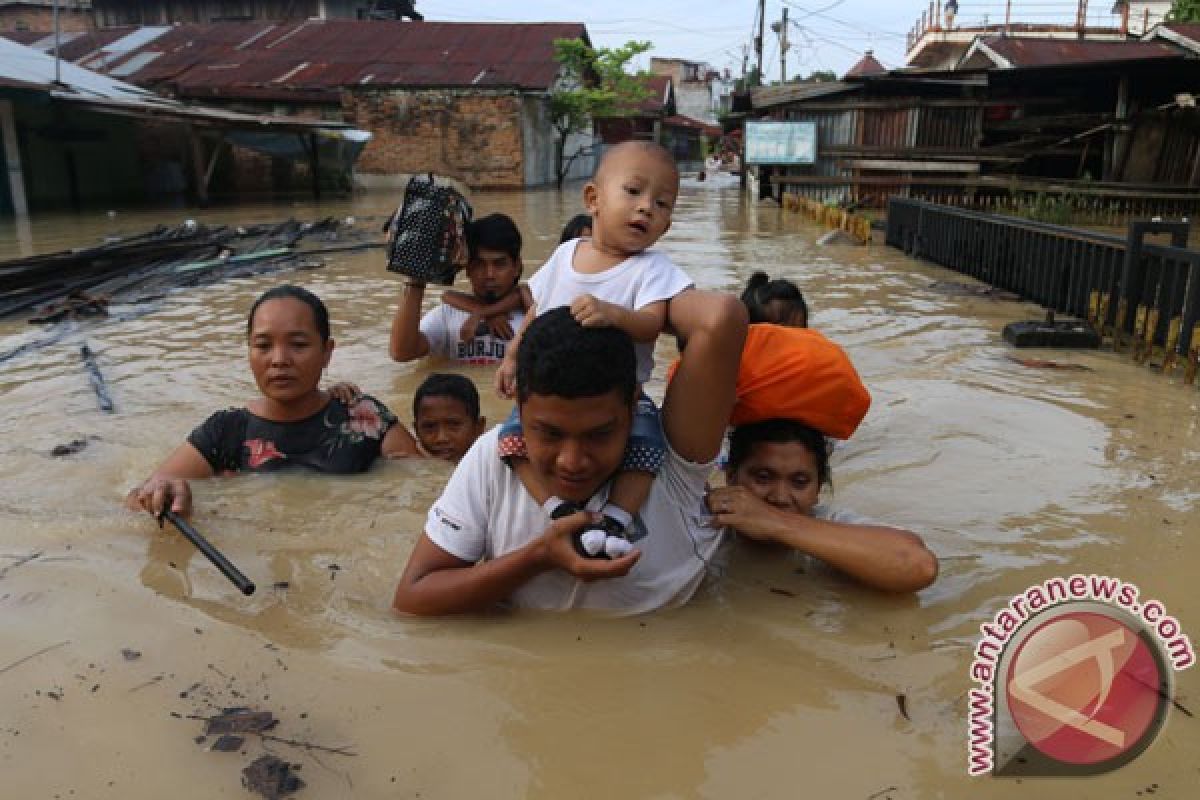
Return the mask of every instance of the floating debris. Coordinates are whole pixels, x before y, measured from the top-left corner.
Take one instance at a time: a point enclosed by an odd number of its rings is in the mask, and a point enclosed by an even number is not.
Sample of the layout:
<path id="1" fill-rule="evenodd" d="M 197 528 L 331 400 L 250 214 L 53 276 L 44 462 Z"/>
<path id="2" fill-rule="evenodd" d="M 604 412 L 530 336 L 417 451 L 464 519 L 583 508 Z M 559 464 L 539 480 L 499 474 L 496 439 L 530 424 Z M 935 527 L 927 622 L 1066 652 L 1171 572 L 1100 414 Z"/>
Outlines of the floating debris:
<path id="1" fill-rule="evenodd" d="M 903 692 L 895 696 L 896 701 L 900 714 L 907 720 L 911 722 L 911 718 L 907 708 L 907 696 Z"/>
<path id="2" fill-rule="evenodd" d="M 218 735 L 234 733 L 262 733 L 276 727 L 278 721 L 270 711 L 255 711 L 246 707 L 234 707 L 223 709 L 221 714 L 215 717 L 211 717 L 206 719 L 205 735 Z"/>
<path id="3" fill-rule="evenodd" d="M 277 800 L 300 790 L 306 784 L 294 773 L 300 769 L 300 765 L 291 764 L 271 755 L 262 755 L 242 771 L 242 784 L 248 790 L 270 800 Z"/>
<path id="4" fill-rule="evenodd" d="M 211 750 L 219 752 L 234 752 L 240 750 L 245 741 L 244 737 L 229 735 L 223 735 L 213 743 Z"/>
<path id="5" fill-rule="evenodd" d="M 89 443 L 89 438 L 82 438 L 80 439 L 75 439 L 67 443 L 58 445 L 53 448 L 49 454 L 53 457 L 63 457 L 76 454 L 83 450 Z"/>
<path id="6" fill-rule="evenodd" d="M 1012 354 L 1008 354 L 1007 359 L 1028 368 L 1049 369 L 1080 371 L 1092 371 L 1092 368 L 1085 365 L 1048 360 L 1022 357 Z"/>
<path id="7" fill-rule="evenodd" d="M 121 654 L 126 661 L 133 661 L 141 658 L 142 654 L 140 651 L 137 651 L 130 648 L 122 648 Z"/>
<path id="8" fill-rule="evenodd" d="M 972 284 L 950 281 L 937 281 L 929 284 L 930 289 L 951 296 L 975 297 L 1000 301 L 1017 301 L 1021 298 L 1017 294 L 994 287 L 981 284 Z"/>
<path id="9" fill-rule="evenodd" d="M 241 227 L 209 226 L 190 220 L 177 227 L 159 226 L 147 232 L 94 246 L 0 262 L 0 317 L 38 308 L 33 321 L 49 323 L 105 314 L 114 302 L 139 302 L 163 296 L 170 290 L 280 270 L 323 266 L 323 262 L 311 257 L 321 253 L 350 251 L 382 246 L 382 241 L 369 239 L 365 231 L 329 217 L 309 224 L 290 219 L 280 223 Z"/>
<path id="10" fill-rule="evenodd" d="M 80 349 L 80 355 L 88 375 L 91 386 L 96 395 L 100 409 L 108 413 L 115 413 L 115 407 L 108 390 L 107 384 L 101 372 L 94 353 L 86 342 Z"/>

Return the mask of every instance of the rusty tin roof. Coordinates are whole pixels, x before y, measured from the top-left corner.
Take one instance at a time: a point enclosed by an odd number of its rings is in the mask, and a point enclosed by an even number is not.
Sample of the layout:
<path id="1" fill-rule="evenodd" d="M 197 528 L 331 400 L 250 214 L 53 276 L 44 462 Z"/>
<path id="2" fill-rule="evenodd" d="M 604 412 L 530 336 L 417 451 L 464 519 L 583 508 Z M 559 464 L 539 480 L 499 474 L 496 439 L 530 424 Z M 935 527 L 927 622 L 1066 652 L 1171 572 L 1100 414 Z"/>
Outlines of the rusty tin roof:
<path id="1" fill-rule="evenodd" d="M 183 96 L 263 99 L 302 99 L 318 102 L 336 102 L 343 87 L 359 86 L 445 88 L 494 87 L 533 91 L 548 91 L 559 74 L 553 44 L 555 38 L 588 38 L 585 26 L 578 23 L 470 23 L 333 20 L 310 20 L 299 22 L 250 21 L 176 25 L 137 48 L 109 57 L 100 68 L 108 72 L 124 71 L 124 79 L 143 86 L 168 86 Z"/>

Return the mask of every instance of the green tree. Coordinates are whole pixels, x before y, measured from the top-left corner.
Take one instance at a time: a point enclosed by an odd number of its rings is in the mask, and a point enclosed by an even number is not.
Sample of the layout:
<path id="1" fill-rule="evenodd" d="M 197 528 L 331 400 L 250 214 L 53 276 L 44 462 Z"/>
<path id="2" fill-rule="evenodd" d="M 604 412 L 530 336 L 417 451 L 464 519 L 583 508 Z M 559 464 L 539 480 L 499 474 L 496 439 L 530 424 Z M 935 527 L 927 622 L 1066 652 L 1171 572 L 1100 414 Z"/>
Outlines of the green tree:
<path id="1" fill-rule="evenodd" d="M 591 146 L 580 146 L 568 155 L 567 147 L 570 136 L 588 129 L 594 119 L 628 114 L 651 93 L 644 82 L 649 73 L 627 71 L 630 60 L 653 47 L 650 42 L 630 41 L 618 48 L 593 48 L 581 39 L 559 39 L 554 42 L 556 59 L 562 67 L 558 81 L 550 96 L 552 124 L 556 133 L 556 183 L 561 187 L 575 160 L 591 151 Z"/>
<path id="2" fill-rule="evenodd" d="M 750 89 L 762 86 L 762 82 L 761 75 L 756 67 L 751 66 L 744 77 L 738 80 L 735 87 L 737 91 L 742 92 L 749 91 Z"/>
<path id="3" fill-rule="evenodd" d="M 1172 22 L 1187 23 L 1200 22 L 1200 0 L 1174 0 L 1172 7 L 1168 15 L 1168 20 Z"/>
<path id="4" fill-rule="evenodd" d="M 807 82 L 833 82 L 838 80 L 837 73 L 831 70 L 816 70 L 809 74 L 809 76 L 804 80 Z"/>

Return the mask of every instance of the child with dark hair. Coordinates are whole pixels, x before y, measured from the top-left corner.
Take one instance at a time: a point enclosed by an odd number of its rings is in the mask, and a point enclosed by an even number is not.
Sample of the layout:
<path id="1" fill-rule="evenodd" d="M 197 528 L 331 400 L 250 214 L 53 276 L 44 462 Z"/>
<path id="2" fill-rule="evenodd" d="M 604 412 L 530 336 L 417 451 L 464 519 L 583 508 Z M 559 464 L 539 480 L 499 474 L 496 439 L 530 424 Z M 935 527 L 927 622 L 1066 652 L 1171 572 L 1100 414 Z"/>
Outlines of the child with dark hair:
<path id="1" fill-rule="evenodd" d="M 767 273 L 758 271 L 751 276 L 741 297 L 748 310 L 750 323 L 771 323 L 791 327 L 808 328 L 808 308 L 802 293 L 795 283 L 786 279 L 771 279 Z"/>
<path id="2" fill-rule="evenodd" d="M 565 306 L 574 319 L 585 327 L 616 327 L 633 338 L 637 355 L 637 380 L 642 385 L 652 373 L 654 344 L 665 325 L 669 302 L 694 286 L 689 276 L 653 245 L 669 230 L 679 187 L 679 174 L 672 155 L 658 144 L 630 140 L 607 150 L 592 180 L 584 188 L 584 204 L 593 218 L 592 237 L 571 240 L 559 245 L 547 263 L 529 281 L 535 302 L 526 319 Z M 630 542 L 642 533 L 636 516 L 647 498 L 666 451 L 657 409 L 648 396 L 641 392 L 636 402 L 634 432 L 629 441 L 624 468 L 618 476 L 601 525 L 584 532 L 578 539 L 579 550 L 591 558 L 617 558 L 633 549 Z M 528 474 L 521 421 L 515 411 L 501 429 L 501 455 L 521 474 Z M 497 373 L 496 385 L 501 394 L 512 398 L 520 338 L 518 334 Z M 549 510 L 564 506 L 562 498 L 552 495 L 544 500 Z"/>
<path id="3" fill-rule="evenodd" d="M 567 222 L 562 231 L 560 238 L 560 244 L 579 238 L 591 237 L 593 225 L 591 214 L 577 214 Z"/>
<path id="4" fill-rule="evenodd" d="M 433 373 L 422 382 L 413 397 L 413 414 L 415 435 L 423 450 L 431 456 L 457 463 L 486 428 L 486 418 L 480 414 L 480 398 L 474 383 L 461 374 Z"/>

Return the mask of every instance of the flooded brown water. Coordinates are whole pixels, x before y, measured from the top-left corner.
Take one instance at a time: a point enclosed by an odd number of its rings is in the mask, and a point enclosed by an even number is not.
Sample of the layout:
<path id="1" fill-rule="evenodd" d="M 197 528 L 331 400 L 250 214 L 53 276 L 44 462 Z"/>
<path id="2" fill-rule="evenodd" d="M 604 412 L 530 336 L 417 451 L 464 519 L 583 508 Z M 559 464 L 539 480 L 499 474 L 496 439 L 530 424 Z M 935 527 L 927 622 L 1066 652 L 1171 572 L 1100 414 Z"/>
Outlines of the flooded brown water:
<path id="1" fill-rule="evenodd" d="M 1051 576 L 1096 572 L 1135 582 L 1200 638 L 1199 541 L 1200 393 L 1106 353 L 1039 355 L 1086 365 L 1091 371 L 1033 371 L 1008 361 L 999 330 L 1010 320 L 1040 316 L 1034 306 L 942 294 L 929 285 L 956 276 L 881 247 L 820 249 L 813 242 L 823 232 L 776 208 L 747 205 L 736 193 L 685 189 L 665 246 L 703 287 L 734 289 L 757 267 L 800 281 L 813 308 L 812 323 L 849 349 L 875 397 L 864 428 L 834 458 L 835 503 L 920 532 L 942 561 L 938 583 L 912 599 L 881 596 L 778 556 L 744 547 L 686 608 L 626 620 L 526 613 L 430 621 L 399 619 L 387 610 L 396 579 L 449 468 L 426 463 L 385 463 L 351 479 L 288 474 L 200 482 L 195 524 L 263 588 L 245 599 L 180 538 L 121 508 L 122 496 L 214 409 L 243 403 L 254 393 L 243 342 L 244 313 L 257 293 L 285 279 L 306 284 L 330 304 L 338 343 L 329 380 L 353 379 L 409 420 L 411 392 L 431 365 L 395 365 L 386 358 L 387 329 L 398 289 L 376 252 L 332 257 L 322 271 L 241 280 L 175 295 L 146 316 L 85 332 L 109 381 L 118 414 L 101 415 L 77 356 L 82 334 L 0 366 L 0 794 L 8 798 L 201 798 L 245 796 L 238 773 L 264 747 L 248 741 L 244 754 L 209 752 L 196 717 L 235 704 L 271 709 L 281 719 L 276 735 L 355 752 L 353 757 L 269 742 L 270 750 L 303 766 L 304 798 L 544 798 L 925 798 L 1050 796 L 1133 797 L 1153 784 L 1159 797 L 1195 797 L 1200 721 L 1175 711 L 1152 748 L 1129 766 L 1097 779 L 1051 783 L 966 777 L 965 720 L 969 662 L 978 630 L 1014 594 Z M 49 217 L 35 220 L 26 236 L 0 222 L 0 255 L 59 249 L 192 216 L 207 223 L 355 214 L 360 220 L 387 212 L 391 197 L 365 195 L 342 204 L 255 206 L 233 210 Z M 529 272 L 551 251 L 562 223 L 577 210 L 575 192 L 477 195 L 476 210 L 511 213 L 525 232 Z M 1200 712 L 1200 669 L 1177 674 L 1177 699 Z M 0 351 L 30 337 L 27 324 L 0 322 Z M 96 437 L 75 457 L 51 459 L 53 446 L 84 436 Z M 508 407 L 485 392 L 486 413 L 495 421 Z"/>

